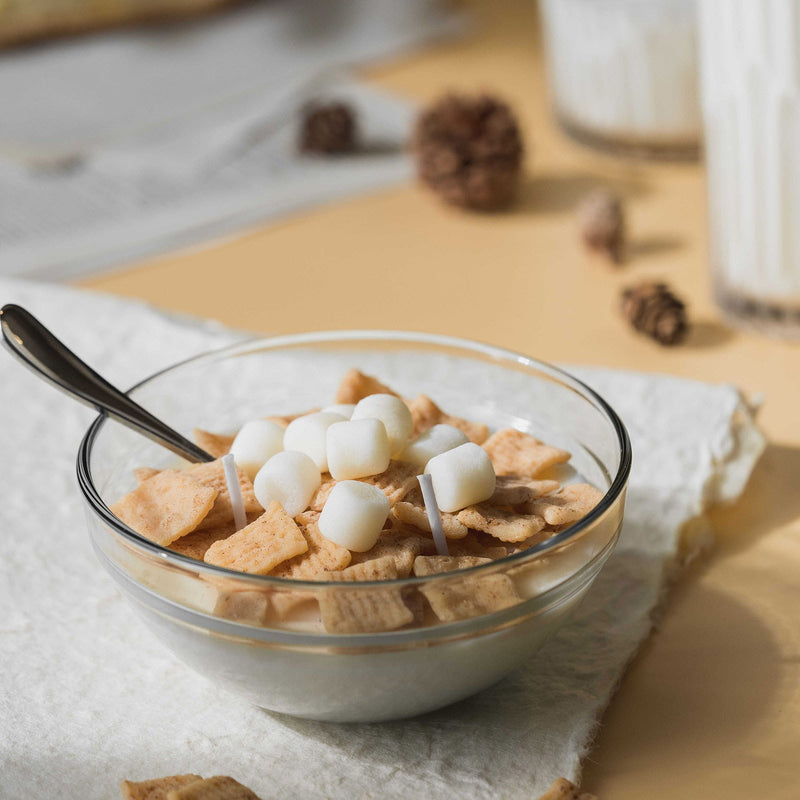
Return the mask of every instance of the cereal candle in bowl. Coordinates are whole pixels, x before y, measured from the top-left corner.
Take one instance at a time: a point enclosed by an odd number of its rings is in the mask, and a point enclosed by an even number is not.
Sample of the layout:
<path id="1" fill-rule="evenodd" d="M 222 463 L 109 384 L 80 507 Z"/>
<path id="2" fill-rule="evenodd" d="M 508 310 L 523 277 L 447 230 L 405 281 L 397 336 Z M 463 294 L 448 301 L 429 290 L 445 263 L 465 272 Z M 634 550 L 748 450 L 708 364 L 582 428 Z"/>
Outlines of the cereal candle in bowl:
<path id="1" fill-rule="evenodd" d="M 319 720 L 374 721 L 408 717 L 452 703 L 496 682 L 528 659 L 574 610 L 613 549 L 620 529 L 631 456 L 627 433 L 614 411 L 590 388 L 556 368 L 518 354 L 467 341 L 414 333 L 341 332 L 305 334 L 247 343 L 189 360 L 140 383 L 131 393 L 136 400 L 197 441 L 217 461 L 189 466 L 153 443 L 102 417 L 93 422 L 80 448 L 78 478 L 89 509 L 89 528 L 98 557 L 150 628 L 182 660 L 223 689 L 233 691 L 270 710 Z"/>

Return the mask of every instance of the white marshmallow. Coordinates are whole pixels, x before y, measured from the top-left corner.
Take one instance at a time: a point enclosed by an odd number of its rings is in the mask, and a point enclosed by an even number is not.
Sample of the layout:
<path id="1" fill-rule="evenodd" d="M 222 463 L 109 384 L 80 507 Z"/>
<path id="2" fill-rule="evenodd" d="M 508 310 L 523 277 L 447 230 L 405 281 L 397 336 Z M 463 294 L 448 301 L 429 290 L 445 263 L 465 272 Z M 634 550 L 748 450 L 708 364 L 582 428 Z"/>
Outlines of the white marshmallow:
<path id="1" fill-rule="evenodd" d="M 356 406 L 351 418 L 352 420 L 369 419 L 378 419 L 384 424 L 389 440 L 391 456 L 395 455 L 404 449 L 413 430 L 413 422 L 410 410 L 400 398 L 389 394 L 373 394 L 362 399 Z"/>
<path id="2" fill-rule="evenodd" d="M 326 412 L 330 412 L 338 414 L 348 420 L 352 417 L 353 412 L 355 409 L 355 404 L 334 404 L 322 408 L 321 411 Z"/>
<path id="3" fill-rule="evenodd" d="M 320 472 L 313 460 L 305 453 L 287 450 L 274 455 L 256 474 L 253 485 L 256 499 L 266 509 L 270 503 L 277 500 L 288 514 L 293 517 L 307 509 L 314 493 L 321 483 Z"/>
<path id="4" fill-rule="evenodd" d="M 469 442 L 434 457 L 427 464 L 425 472 L 431 475 L 435 496 L 441 512 L 456 512 L 466 507 L 489 499 L 495 491 L 496 478 L 492 462 L 484 449 L 475 443 Z"/>
<path id="5" fill-rule="evenodd" d="M 327 471 L 326 436 L 328 427 L 334 423 L 346 421 L 345 417 L 339 414 L 325 411 L 304 415 L 292 421 L 285 430 L 283 442 L 285 450 L 293 450 L 305 453 L 312 459 L 321 472 Z"/>
<path id="6" fill-rule="evenodd" d="M 353 480 L 345 480 L 335 485 L 326 501 L 318 521 L 320 533 L 330 540 L 353 551 L 362 552 L 369 550 L 377 541 L 390 510 L 389 500 L 383 491 L 373 485 Z"/>
<path id="7" fill-rule="evenodd" d="M 379 474 L 386 470 L 390 461 L 390 451 L 389 440 L 383 423 L 376 419 L 361 419 L 361 420 L 332 423 L 327 432 L 327 451 L 328 469 L 335 480 L 345 480 L 361 478 Z"/>
<path id="8" fill-rule="evenodd" d="M 423 470 L 430 459 L 445 452 L 470 441 L 466 434 L 456 427 L 445 424 L 438 424 L 423 433 L 409 444 L 398 456 L 399 460 L 413 464 Z"/>
<path id="9" fill-rule="evenodd" d="M 230 450 L 234 457 L 236 463 L 248 476 L 252 480 L 258 471 L 270 458 L 283 449 L 283 442 L 284 430 L 282 426 L 267 420 L 252 420 L 244 424 L 235 437 Z"/>

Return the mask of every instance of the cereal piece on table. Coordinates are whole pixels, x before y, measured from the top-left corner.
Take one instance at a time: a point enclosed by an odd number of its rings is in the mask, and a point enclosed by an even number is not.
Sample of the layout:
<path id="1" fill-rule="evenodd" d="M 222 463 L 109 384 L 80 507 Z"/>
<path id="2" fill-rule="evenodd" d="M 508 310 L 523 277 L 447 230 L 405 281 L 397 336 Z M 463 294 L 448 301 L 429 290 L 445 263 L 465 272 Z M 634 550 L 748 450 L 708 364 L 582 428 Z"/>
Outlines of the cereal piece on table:
<path id="1" fill-rule="evenodd" d="M 404 601 L 399 588 L 386 587 L 344 591 L 336 589 L 325 590 L 320 596 L 320 606 L 324 627 L 330 633 L 366 633 L 395 630 L 413 622 L 415 616 Z M 354 565 L 325 577 L 330 581 L 347 582 L 392 580 L 398 577 L 394 559 L 388 556 Z"/>
<path id="2" fill-rule="evenodd" d="M 229 591 L 221 589 L 218 591 L 216 604 L 214 610 L 215 614 L 226 619 L 247 624 L 264 625 L 270 609 L 270 599 L 266 592 L 254 590 L 237 590 Z"/>
<path id="3" fill-rule="evenodd" d="M 226 539 L 217 542 L 210 547 L 204 557 L 204 562 L 253 574 L 266 574 L 282 563 L 309 550 L 307 541 L 300 529 L 294 521 L 283 509 L 278 502 L 274 502 L 257 520 Z"/>
<path id="4" fill-rule="evenodd" d="M 588 484 L 569 484 L 552 493 L 534 500 L 530 505 L 532 512 L 542 516 L 547 524 L 551 526 L 559 526 L 572 524 L 585 516 L 599 503 L 603 496 L 603 492 Z"/>
<path id="5" fill-rule="evenodd" d="M 504 428 L 495 433 L 482 445 L 492 460 L 497 475 L 512 475 L 532 477 L 555 465 L 567 462 L 570 458 L 569 452 L 547 445 L 530 435 L 512 428 Z"/>
<path id="6" fill-rule="evenodd" d="M 383 423 L 375 419 L 362 419 L 351 421 L 345 421 L 332 424 L 327 430 L 327 446 L 328 470 L 333 478 L 338 481 L 358 479 L 380 474 L 388 468 L 390 461 L 390 449 L 388 436 Z"/>
<path id="7" fill-rule="evenodd" d="M 470 441 L 465 433 L 452 425 L 437 424 L 422 433 L 412 441 L 398 456 L 399 460 L 410 463 L 423 470 L 430 459 L 440 454 Z"/>
<path id="8" fill-rule="evenodd" d="M 376 419 L 382 422 L 386 430 L 390 446 L 390 452 L 393 457 L 401 452 L 407 445 L 413 428 L 413 421 L 408 407 L 402 399 L 392 394 L 372 394 L 358 402 L 351 417 L 352 420 L 367 419 Z"/>
<path id="9" fill-rule="evenodd" d="M 166 796 L 167 800 L 260 800 L 256 794 L 233 778 L 226 776 L 215 776 L 210 778 L 191 783 L 179 789 L 170 791 Z"/>
<path id="10" fill-rule="evenodd" d="M 199 526 L 201 528 L 210 528 L 222 526 L 233 522 L 233 511 L 229 489 L 221 458 L 211 462 L 194 464 L 185 469 L 184 473 L 204 485 L 215 489 L 218 493 L 217 497 L 211 510 Z M 252 482 L 241 468 L 237 467 L 237 473 L 246 514 L 260 513 L 263 509 L 261 505 L 256 498 Z"/>
<path id="11" fill-rule="evenodd" d="M 297 418 L 290 422 L 284 433 L 283 444 L 285 451 L 298 451 L 304 453 L 312 459 L 320 472 L 328 471 L 327 452 L 327 429 L 334 423 L 347 421 L 347 417 L 331 412 L 315 412 Z"/>
<path id="12" fill-rule="evenodd" d="M 455 512 L 484 501 L 491 497 L 495 491 L 496 477 L 493 465 L 486 451 L 477 444 L 470 442 L 431 458 L 426 467 L 425 473 L 431 476 L 437 504 L 442 512 Z"/>
<path id="13" fill-rule="evenodd" d="M 324 572 L 342 570 L 350 564 L 351 554 L 349 550 L 336 544 L 325 537 L 319 532 L 318 523 L 311 523 L 302 529 L 302 533 L 306 541 L 307 549 L 304 553 L 282 563 L 270 572 L 271 576 L 301 580 L 316 580 Z"/>
<path id="14" fill-rule="evenodd" d="M 410 402 L 409 406 L 414 424 L 412 435 L 416 437 L 438 424 L 446 424 L 461 430 L 473 442 L 480 445 L 489 437 L 489 429 L 485 424 L 473 422 L 450 415 L 443 411 L 426 395 L 420 394 Z"/>
<path id="15" fill-rule="evenodd" d="M 284 429 L 279 425 L 268 420 L 257 419 L 246 422 L 235 436 L 229 452 L 233 454 L 237 465 L 253 480 L 259 469 L 274 455 L 283 449 L 283 443 Z"/>
<path id="16" fill-rule="evenodd" d="M 337 482 L 326 473 L 322 478 L 322 482 L 315 492 L 310 501 L 309 508 L 314 511 L 321 512 L 327 499 Z"/>
<path id="17" fill-rule="evenodd" d="M 548 494 L 557 490 L 560 484 L 554 480 L 535 480 L 513 475 L 497 475 L 495 492 L 488 502 L 495 506 L 515 506 L 529 502 L 542 495 Z"/>
<path id="18" fill-rule="evenodd" d="M 598 800 L 597 796 L 587 793 L 581 793 L 579 788 L 564 778 L 558 778 L 545 793 L 538 798 L 538 800 Z"/>
<path id="19" fill-rule="evenodd" d="M 212 509 L 218 494 L 217 490 L 201 483 L 183 472 L 174 470 L 165 470 L 150 478 L 110 507 L 112 512 L 131 528 L 143 536 L 160 545 L 168 545 L 196 529 Z"/>
<path id="20" fill-rule="evenodd" d="M 431 534 L 431 528 L 425 507 L 420 499 L 419 503 L 401 501 L 394 506 L 393 513 L 396 519 L 400 522 Z M 460 539 L 467 535 L 468 529 L 463 523 L 459 522 L 455 515 L 451 513 L 441 513 L 442 525 L 446 538 L 451 539 Z"/>
<path id="21" fill-rule="evenodd" d="M 393 557 L 398 577 L 404 578 L 410 575 L 415 558 L 423 553 L 429 554 L 435 551 L 432 540 L 418 535 L 413 529 L 393 529 L 382 532 L 376 544 L 369 550 L 363 553 L 354 553 L 351 560 L 351 564 L 358 564 L 386 557 Z"/>
<path id="22" fill-rule="evenodd" d="M 469 528 L 487 533 L 496 538 L 506 542 L 520 542 L 528 539 L 542 530 L 545 526 L 545 521 L 541 516 L 534 514 L 528 515 L 520 514 L 495 507 L 487 503 L 481 503 L 464 509 L 457 514 L 457 519 Z"/>
<path id="23" fill-rule="evenodd" d="M 353 551 L 363 552 L 370 549 L 376 542 L 387 519 L 390 509 L 389 499 L 378 487 L 359 481 L 345 480 L 339 482 L 331 492 L 320 515 L 318 526 L 320 533 L 330 540 Z"/>
<path id="24" fill-rule="evenodd" d="M 195 428 L 193 432 L 194 439 L 197 445 L 215 458 L 220 458 L 230 452 L 231 447 L 236 435 L 219 434 Z"/>
<path id="25" fill-rule="evenodd" d="M 151 478 L 158 474 L 160 470 L 150 467 L 139 467 L 134 470 L 134 476 L 138 486 L 140 485 L 150 478 Z"/>
<path id="26" fill-rule="evenodd" d="M 275 501 L 279 502 L 288 514 L 293 517 L 307 509 L 311 500 L 321 481 L 320 472 L 315 462 L 306 454 L 300 451 L 286 450 L 276 454 L 265 463 L 255 476 L 253 487 L 258 502 L 265 507 Z"/>
<path id="27" fill-rule="evenodd" d="M 467 576 L 446 581 L 439 585 L 435 582 L 420 586 L 419 589 L 426 598 L 436 616 L 443 622 L 457 621 L 495 612 L 519 603 L 521 599 L 508 575 L 493 574 L 484 576 Z M 490 563 L 491 559 L 466 556 L 457 557 L 449 556 L 419 556 L 414 563 L 414 574 L 418 576 L 428 576 Z"/>
<path id="28" fill-rule="evenodd" d="M 123 780 L 120 784 L 123 800 L 166 800 L 168 792 L 202 780 L 201 776 L 193 774 L 184 774 L 147 780 L 138 782 Z"/>
<path id="29" fill-rule="evenodd" d="M 336 392 L 335 399 L 335 404 L 356 404 L 365 397 L 374 394 L 383 394 L 398 395 L 394 391 L 373 377 L 365 374 L 356 369 L 351 369 L 344 376 Z"/>
<path id="30" fill-rule="evenodd" d="M 362 479 L 363 482 L 371 484 L 377 487 L 386 494 L 391 506 L 403 500 L 418 484 L 416 477 L 419 471 L 414 465 L 398 461 L 391 461 L 387 469 L 380 474 Z"/>

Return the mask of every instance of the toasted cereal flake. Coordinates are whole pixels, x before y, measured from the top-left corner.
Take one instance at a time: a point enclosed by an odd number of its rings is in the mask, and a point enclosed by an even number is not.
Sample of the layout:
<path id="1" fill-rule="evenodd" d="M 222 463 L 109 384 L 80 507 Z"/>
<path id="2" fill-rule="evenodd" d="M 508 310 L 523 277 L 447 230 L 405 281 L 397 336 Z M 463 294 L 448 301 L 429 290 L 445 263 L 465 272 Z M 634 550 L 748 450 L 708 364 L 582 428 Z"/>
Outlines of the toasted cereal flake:
<path id="1" fill-rule="evenodd" d="M 123 800 L 166 800 L 168 792 L 202 780 L 201 776 L 193 774 L 170 776 L 137 782 L 123 780 L 120 784 Z"/>
<path id="2" fill-rule="evenodd" d="M 255 590 L 229 590 L 220 589 L 217 596 L 217 600 L 214 610 L 214 614 L 233 621 L 255 625 L 264 625 L 270 609 L 270 600 L 267 592 Z"/>
<path id="3" fill-rule="evenodd" d="M 127 525 L 145 537 L 160 545 L 167 545 L 196 529 L 212 508 L 218 493 L 213 487 L 206 486 L 183 472 L 175 470 L 164 470 L 148 479 L 112 506 L 111 511 Z"/>
<path id="4" fill-rule="evenodd" d="M 344 376 L 336 392 L 335 399 L 335 404 L 355 404 L 365 397 L 374 394 L 388 394 L 399 396 L 391 389 L 373 377 L 365 374 L 356 369 L 351 369 Z"/>
<path id="5" fill-rule="evenodd" d="M 395 630 L 414 621 L 414 615 L 404 601 L 399 588 L 389 586 L 356 590 L 326 589 L 320 596 L 320 607 L 324 628 L 330 633 L 366 633 Z M 325 577 L 330 581 L 347 582 L 392 580 L 398 577 L 394 559 L 388 556 L 354 565 Z"/>
<path id="6" fill-rule="evenodd" d="M 312 511 L 321 512 L 327 499 L 337 482 L 327 473 L 324 474 L 328 477 L 323 477 L 322 482 L 312 497 L 309 506 Z"/>
<path id="7" fill-rule="evenodd" d="M 308 545 L 306 539 L 298 526 L 276 500 L 257 520 L 226 539 L 216 542 L 209 548 L 204 557 L 204 562 L 236 570 L 256 574 L 266 574 L 280 564 L 307 551 Z"/>
<path id="8" fill-rule="evenodd" d="M 414 528 L 395 529 L 382 532 L 376 544 L 368 551 L 361 553 L 353 553 L 351 564 L 358 564 L 390 556 L 394 561 L 398 577 L 404 578 L 410 575 L 415 557 L 425 553 L 431 553 L 435 551 L 434 543 L 430 538 L 419 536 Z"/>
<path id="9" fill-rule="evenodd" d="M 598 800 L 597 796 L 587 793 L 581 793 L 579 788 L 564 778 L 558 778 L 544 794 L 540 796 L 539 800 Z"/>
<path id="10" fill-rule="evenodd" d="M 536 480 L 514 475 L 505 475 L 496 477 L 496 484 L 495 493 L 487 502 L 494 506 L 515 506 L 529 502 L 540 496 L 556 491 L 559 487 L 558 481 L 552 480 Z"/>
<path id="11" fill-rule="evenodd" d="M 170 791 L 167 795 L 167 800 L 260 800 L 256 794 L 233 778 L 226 776 L 217 776 L 186 785 L 182 788 Z"/>
<path id="12" fill-rule="evenodd" d="M 588 484 L 569 484 L 553 493 L 537 499 L 530 504 L 534 513 L 541 514 L 548 525 L 553 526 L 569 525 L 581 519 L 597 505 L 603 496 L 603 492 Z"/>
<path id="13" fill-rule="evenodd" d="M 497 560 L 508 555 L 509 548 L 487 534 L 471 530 L 468 535 L 463 539 L 451 542 L 448 547 L 450 556 L 470 556 Z"/>
<path id="14" fill-rule="evenodd" d="M 213 433 L 196 427 L 193 431 L 194 439 L 197 445 L 215 458 L 220 458 L 228 453 L 235 438 L 235 435 Z"/>
<path id="15" fill-rule="evenodd" d="M 443 411 L 427 395 L 421 394 L 409 403 L 414 425 L 412 439 L 438 424 L 447 424 L 462 430 L 471 441 L 477 444 L 482 444 L 489 436 L 489 427 L 481 423 L 473 422 L 450 415 Z"/>
<path id="16" fill-rule="evenodd" d="M 411 464 L 398 461 L 391 461 L 388 468 L 382 473 L 362 479 L 362 481 L 376 486 L 384 492 L 390 501 L 390 506 L 394 506 L 398 502 L 403 500 L 418 484 L 416 477 L 421 471 Z"/>
<path id="17" fill-rule="evenodd" d="M 309 525 L 317 522 L 322 512 L 310 509 L 308 509 L 295 516 L 295 520 L 302 530 Z"/>
<path id="18" fill-rule="evenodd" d="M 450 580 L 430 583 L 419 587 L 437 617 L 444 622 L 466 619 L 498 611 L 521 602 L 521 598 L 516 591 L 512 582 L 508 576 L 499 574 L 485 576 L 454 578 Z M 491 563 L 491 559 L 466 556 L 457 557 L 435 556 L 419 556 L 414 563 L 414 573 L 418 576 L 427 576 Z"/>
<path id="19" fill-rule="evenodd" d="M 304 553 L 282 563 L 269 574 L 273 576 L 298 580 L 315 580 L 324 572 L 342 570 L 350 564 L 351 554 L 349 550 L 329 540 L 320 533 L 317 522 L 313 522 L 301 529 L 307 545 L 307 549 Z"/>
<path id="20" fill-rule="evenodd" d="M 150 478 L 158 474 L 160 470 L 150 467 L 139 467 L 134 470 L 134 476 L 138 485 L 140 485 Z"/>
<path id="21" fill-rule="evenodd" d="M 396 504 L 393 509 L 393 513 L 396 519 L 405 524 L 431 534 L 431 526 L 424 505 L 403 501 Z M 453 513 L 441 512 L 442 525 L 445 535 L 449 539 L 460 539 L 467 535 L 468 531 L 467 526 L 460 522 Z"/>
<path id="22" fill-rule="evenodd" d="M 233 511 L 230 495 L 221 458 L 211 462 L 190 465 L 184 472 L 203 484 L 217 490 L 218 495 L 212 509 L 201 524 L 201 528 L 225 525 L 233 521 Z M 262 508 L 255 496 L 252 483 L 243 470 L 237 467 L 237 471 L 245 510 L 246 514 L 260 513 Z"/>
<path id="23" fill-rule="evenodd" d="M 540 531 L 545 527 L 545 520 L 537 514 L 525 515 L 492 506 L 488 503 L 480 503 L 460 511 L 457 515 L 457 519 L 469 528 L 487 533 L 496 538 L 508 542 L 517 542 L 524 541 Z"/>
<path id="24" fill-rule="evenodd" d="M 571 456 L 569 452 L 545 444 L 534 437 L 512 428 L 505 428 L 494 433 L 483 445 L 492 460 L 497 475 L 512 475 L 534 477 L 539 473 L 555 465 L 567 462 Z"/>
<path id="25" fill-rule="evenodd" d="M 298 609 L 305 606 L 310 607 L 317 603 L 317 596 L 313 592 L 303 591 L 293 591 L 275 591 L 270 598 L 272 607 L 279 619 L 284 619 L 291 615 L 295 615 Z"/>
<path id="26" fill-rule="evenodd" d="M 227 538 L 236 532 L 234 524 L 230 524 L 211 528 L 202 527 L 171 543 L 168 548 L 182 555 L 202 561 L 209 547 L 216 542 Z"/>

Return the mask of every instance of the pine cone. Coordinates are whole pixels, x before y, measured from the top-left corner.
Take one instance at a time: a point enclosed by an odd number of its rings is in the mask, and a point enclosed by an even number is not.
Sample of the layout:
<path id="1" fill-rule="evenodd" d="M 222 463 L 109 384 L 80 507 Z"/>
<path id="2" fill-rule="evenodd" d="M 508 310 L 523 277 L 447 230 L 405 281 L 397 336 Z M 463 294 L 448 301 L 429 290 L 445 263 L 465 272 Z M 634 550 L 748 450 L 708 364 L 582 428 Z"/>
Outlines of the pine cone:
<path id="1" fill-rule="evenodd" d="M 688 332 L 688 322 L 684 303 L 676 297 L 664 283 L 646 281 L 623 290 L 621 309 L 624 316 L 635 329 L 649 336 L 662 345 L 670 346 L 678 344 L 684 340 Z"/>
<path id="2" fill-rule="evenodd" d="M 482 210 L 494 210 L 507 205 L 514 196 L 520 178 L 523 147 L 517 120 L 508 105 L 489 95 L 473 97 L 450 94 L 443 97 L 421 113 L 416 123 L 413 139 L 419 176 L 422 182 L 441 195 L 446 202 L 459 206 Z"/>
<path id="3" fill-rule="evenodd" d="M 354 110 L 344 103 L 313 104 L 306 108 L 301 131 L 300 147 L 301 151 L 329 154 L 335 154 L 349 152 L 355 149 L 356 129 L 356 120 Z"/>
<path id="4" fill-rule="evenodd" d="M 606 190 L 598 190 L 586 197 L 580 205 L 578 210 L 579 222 L 584 242 L 590 249 L 604 251 L 616 264 L 623 260 L 623 251 L 625 240 L 625 223 L 622 202 L 618 196 Z"/>

